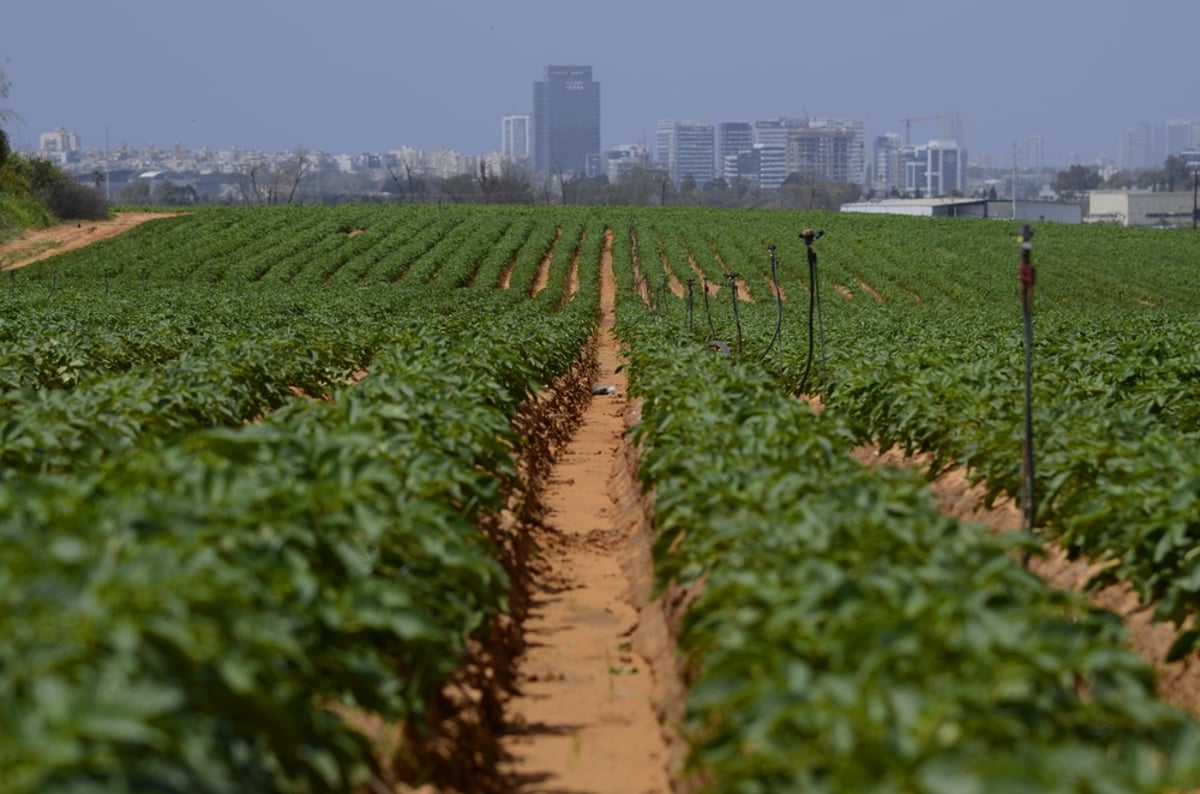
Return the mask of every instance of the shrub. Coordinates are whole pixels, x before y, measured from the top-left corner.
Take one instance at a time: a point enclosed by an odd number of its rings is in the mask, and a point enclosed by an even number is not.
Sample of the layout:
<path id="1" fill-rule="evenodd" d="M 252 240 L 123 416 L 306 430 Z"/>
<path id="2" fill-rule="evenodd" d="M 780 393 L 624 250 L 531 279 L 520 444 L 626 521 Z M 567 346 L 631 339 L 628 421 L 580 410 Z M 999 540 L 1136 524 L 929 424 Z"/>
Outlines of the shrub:
<path id="1" fill-rule="evenodd" d="M 59 218 L 65 220 L 100 220 L 109 217 L 109 206 L 103 194 L 91 186 L 84 185 L 69 179 L 64 179 L 39 191 L 48 210 Z"/>

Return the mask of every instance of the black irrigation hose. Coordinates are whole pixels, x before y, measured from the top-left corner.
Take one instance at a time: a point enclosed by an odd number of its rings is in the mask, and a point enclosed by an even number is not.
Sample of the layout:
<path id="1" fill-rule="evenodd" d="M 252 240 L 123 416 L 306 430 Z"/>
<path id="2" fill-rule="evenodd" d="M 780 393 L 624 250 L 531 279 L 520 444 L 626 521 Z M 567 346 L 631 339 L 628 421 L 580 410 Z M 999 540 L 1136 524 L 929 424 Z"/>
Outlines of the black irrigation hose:
<path id="1" fill-rule="evenodd" d="M 760 356 L 760 361 L 765 359 L 780 336 L 782 320 L 783 301 L 778 279 L 778 269 L 776 257 L 776 246 L 771 243 L 768 247 L 770 258 L 770 262 L 772 281 L 774 287 L 777 306 L 777 319 L 774 333 L 770 342 L 767 347 Z"/>
<path id="2" fill-rule="evenodd" d="M 689 334 L 694 334 L 694 287 L 696 282 L 694 277 L 687 279 L 687 314 L 688 330 Z"/>
<path id="3" fill-rule="evenodd" d="M 1033 295 L 1036 272 L 1031 262 L 1032 228 L 1027 224 L 1022 226 L 1020 239 L 1021 245 L 1021 256 L 1019 270 L 1020 293 L 1022 306 L 1024 346 L 1024 433 L 1022 479 L 1024 524 L 1026 532 L 1032 537 L 1035 533 L 1036 501 L 1035 495 L 1032 411 L 1032 349 L 1033 345 L 1032 328 Z M 1027 550 L 1021 554 L 1021 563 L 1027 568 L 1031 553 Z"/>
<path id="4" fill-rule="evenodd" d="M 709 301 L 708 284 L 707 276 L 705 276 L 703 281 L 704 301 L 705 309 L 707 317 L 709 332 L 708 340 L 711 340 L 715 338 L 715 332 L 713 324 L 710 305 Z"/>
<path id="5" fill-rule="evenodd" d="M 817 262 L 817 254 L 813 249 L 810 241 L 806 239 L 809 281 L 808 344 L 807 358 L 804 370 L 798 389 L 798 393 L 804 393 L 813 360 L 815 339 L 814 326 L 815 317 L 819 310 L 817 276 L 816 266 Z M 823 329 L 822 332 L 822 357 L 824 360 L 823 341 Z M 824 379 L 824 370 L 821 375 Z"/>
<path id="6" fill-rule="evenodd" d="M 736 330 L 736 349 L 739 356 L 742 352 L 742 330 L 740 322 L 739 306 L 737 284 L 738 274 L 731 272 L 728 276 L 730 284 L 733 306 L 733 312 L 735 320 Z"/>

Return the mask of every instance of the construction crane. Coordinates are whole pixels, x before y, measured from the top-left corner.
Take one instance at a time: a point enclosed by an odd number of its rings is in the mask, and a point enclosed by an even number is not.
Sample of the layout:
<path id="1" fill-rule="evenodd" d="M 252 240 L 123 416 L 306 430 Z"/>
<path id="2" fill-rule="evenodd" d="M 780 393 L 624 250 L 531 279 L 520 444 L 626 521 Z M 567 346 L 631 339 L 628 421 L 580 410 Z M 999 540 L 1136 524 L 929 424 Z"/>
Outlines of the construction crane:
<path id="1" fill-rule="evenodd" d="M 907 147 L 911 145 L 911 122 L 922 122 L 926 121 L 939 120 L 943 119 L 944 113 L 939 115 L 920 117 L 914 117 L 901 119 L 905 126 L 904 137 L 904 146 Z"/>

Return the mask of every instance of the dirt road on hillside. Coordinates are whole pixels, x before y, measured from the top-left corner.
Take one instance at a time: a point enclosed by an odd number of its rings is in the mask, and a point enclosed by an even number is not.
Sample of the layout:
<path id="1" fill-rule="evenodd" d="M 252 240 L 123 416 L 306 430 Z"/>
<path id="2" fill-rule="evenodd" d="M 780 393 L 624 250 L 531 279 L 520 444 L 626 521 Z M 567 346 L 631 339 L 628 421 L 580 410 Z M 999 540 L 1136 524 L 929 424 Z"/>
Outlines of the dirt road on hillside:
<path id="1" fill-rule="evenodd" d="M 86 221 L 58 225 L 44 229 L 33 229 L 25 231 L 15 239 L 0 243 L 0 271 L 23 267 L 46 258 L 114 236 L 149 220 L 175 215 L 180 213 L 120 212 L 112 219 L 100 221 Z"/>

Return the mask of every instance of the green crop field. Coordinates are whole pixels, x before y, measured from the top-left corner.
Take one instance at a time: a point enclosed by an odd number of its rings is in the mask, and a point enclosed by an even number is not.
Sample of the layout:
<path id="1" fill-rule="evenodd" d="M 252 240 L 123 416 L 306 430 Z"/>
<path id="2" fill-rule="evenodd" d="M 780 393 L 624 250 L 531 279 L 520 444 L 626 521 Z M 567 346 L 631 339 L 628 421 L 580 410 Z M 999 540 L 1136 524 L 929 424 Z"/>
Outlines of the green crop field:
<path id="1" fill-rule="evenodd" d="M 600 265 L 611 255 L 618 286 L 617 333 L 628 351 L 631 394 L 643 399 L 641 479 L 653 495 L 659 585 L 702 586 L 677 639 L 690 676 L 685 732 L 693 778 L 711 791 L 1134 792 L 1200 787 L 1200 724 L 1158 700 L 1149 665 L 1126 648 L 1121 620 L 1043 584 L 1016 560 L 1037 542 L 940 516 L 919 473 L 862 468 L 849 453 L 862 441 L 931 453 L 936 467 L 965 466 L 996 494 L 1020 491 L 1023 365 L 1015 225 L 993 221 L 686 209 L 341 206 L 212 209 L 150 222 L 122 235 L 0 276 L 0 788 L 14 792 L 349 792 L 365 784 L 378 764 L 367 741 L 338 715 L 353 710 L 416 726 L 493 617 L 507 609 L 510 577 L 485 526 L 520 476 L 512 455 L 526 443 L 513 425 L 520 404 L 573 367 L 598 323 Z M 1039 532 L 1075 554 L 1113 562 L 1104 576 L 1129 582 L 1159 617 L 1181 628 L 1172 655 L 1194 656 L 1200 580 L 1200 319 L 1200 237 L 1180 232 L 1035 224 L 1034 397 Z M 822 228 L 813 357 L 809 356 L 810 291 L 801 228 Z M 772 287 L 768 246 L 776 245 L 782 313 Z M 799 395 L 801 388 L 826 406 L 818 416 Z"/>

